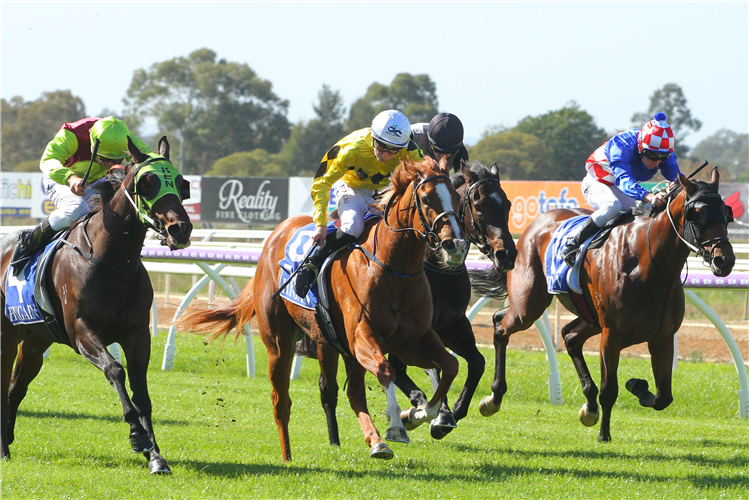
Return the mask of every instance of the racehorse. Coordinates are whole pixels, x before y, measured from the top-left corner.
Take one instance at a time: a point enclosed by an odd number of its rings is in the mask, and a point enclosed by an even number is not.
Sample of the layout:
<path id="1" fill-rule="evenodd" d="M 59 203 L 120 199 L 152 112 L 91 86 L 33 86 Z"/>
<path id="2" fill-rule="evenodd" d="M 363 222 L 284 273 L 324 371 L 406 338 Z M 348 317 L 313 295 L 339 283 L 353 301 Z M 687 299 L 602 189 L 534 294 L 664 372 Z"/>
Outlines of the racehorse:
<path id="1" fill-rule="evenodd" d="M 433 309 L 432 328 L 448 348 L 467 361 L 467 377 L 462 391 L 451 412 L 446 399 L 442 402 L 438 417 L 430 422 L 430 432 L 433 438 L 440 439 L 455 428 L 458 421 L 465 417 L 471 400 L 485 368 L 485 359 L 476 346 L 475 337 L 466 313 L 471 296 L 471 281 L 465 265 L 452 270 L 442 265 L 440 253 L 426 247 L 424 267 L 431 289 Z M 466 238 L 491 260 L 493 266 L 492 271 L 482 276 L 483 281 L 498 284 L 502 275 L 513 268 L 517 253 L 514 241 L 507 225 L 511 204 L 501 186 L 496 163 L 489 168 L 475 161 L 465 166 L 451 179 L 461 198 L 459 216 L 466 230 Z M 326 414 L 330 443 L 340 445 L 336 416 L 337 396 L 336 374 L 338 367 L 338 352 L 328 347 L 303 344 L 298 349 L 302 354 L 319 359 L 321 368 L 320 385 L 322 406 Z M 402 413 L 402 419 L 407 430 L 415 429 L 419 422 L 412 418 L 418 408 L 427 405 L 427 397 L 407 374 L 406 365 L 392 352 L 387 360 L 396 368 L 395 384 L 410 400 L 413 406 Z M 428 374 L 435 390 L 439 383 L 439 370 L 429 368 Z"/>
<path id="2" fill-rule="evenodd" d="M 634 222 L 616 226 L 602 247 L 587 251 L 581 266 L 580 282 L 584 304 L 574 303 L 569 294 L 557 295 L 561 303 L 578 317 L 562 329 L 565 345 L 578 373 L 586 400 L 579 413 L 580 422 L 592 427 L 599 419 L 598 393 L 582 354 L 583 344 L 589 338 L 601 332 L 600 353 L 601 375 L 600 406 L 603 412 L 598 440 L 604 442 L 611 441 L 610 424 L 611 411 L 618 395 L 617 369 L 621 349 L 647 341 L 657 391 L 655 395 L 649 392 L 647 380 L 631 379 L 624 386 L 637 397 L 642 406 L 662 410 L 672 402 L 672 363 L 674 351 L 673 337 L 682 322 L 685 308 L 684 295 L 680 275 L 691 250 L 702 256 L 715 276 L 727 276 L 731 271 L 736 260 L 727 235 L 727 223 L 732 220 L 731 212 L 718 194 L 719 174 L 716 166 L 712 171 L 711 182 L 691 181 L 679 173 L 679 185 L 668 194 L 668 203 L 665 208 L 653 210 L 649 217 L 636 218 Z M 491 396 L 484 397 L 479 409 L 485 417 L 496 413 L 507 390 L 505 375 L 505 359 L 508 340 L 513 333 L 529 328 L 551 303 L 552 296 L 547 290 L 544 256 L 555 229 L 572 216 L 591 213 L 586 210 L 551 210 L 538 217 L 526 228 L 518 242 L 519 254 L 515 269 L 507 275 L 509 307 L 494 314 L 496 364 Z"/>
<path id="3" fill-rule="evenodd" d="M 417 163 L 403 162 L 391 175 L 392 190 L 381 198 L 379 207 L 383 212 L 382 218 L 359 238 L 359 248 L 339 252 L 330 268 L 330 316 L 344 349 L 349 378 L 347 394 L 352 408 L 356 414 L 373 458 L 390 459 L 395 455 L 382 440 L 368 413 L 364 380 L 365 370 L 375 375 L 385 390 L 387 401 L 386 414 L 391 422 L 384 439 L 399 442 L 410 442 L 402 422 L 394 388 L 395 370 L 383 355 L 394 352 L 406 363 L 424 368 L 442 369 L 443 377 L 431 400 L 414 418 L 430 420 L 437 416 L 439 407 L 458 371 L 458 362 L 446 349 L 435 332 L 430 328 L 432 313 L 429 286 L 423 270 L 424 250 L 428 243 L 439 252 L 448 268 L 463 265 L 468 248 L 455 213 L 460 198 L 446 174 L 447 165 L 428 158 Z M 296 343 L 306 332 L 316 343 L 324 345 L 326 341 L 313 312 L 274 296 L 274 292 L 284 285 L 279 278 L 279 261 L 283 259 L 285 246 L 295 232 L 312 221 L 309 216 L 298 216 L 282 222 L 268 238 L 257 265 L 255 276 L 232 304 L 215 310 L 201 310 L 199 305 L 189 309 L 178 322 L 179 328 L 195 332 L 215 332 L 211 339 L 227 334 L 232 328 L 239 328 L 256 314 L 259 332 L 268 352 L 274 414 L 279 431 L 283 461 L 291 460 L 288 426 L 290 415 L 289 379 Z"/>
<path id="4" fill-rule="evenodd" d="M 0 340 L 2 363 L 1 425 L 0 434 L 2 458 L 10 458 L 9 446 L 13 441 L 17 412 L 31 382 L 41 370 L 45 350 L 54 342 L 65 343 L 102 371 L 119 396 L 125 420 L 130 426 L 131 450 L 148 458 L 150 473 L 171 473 L 168 463 L 161 455 L 154 436 L 151 418 L 152 409 L 147 384 L 147 371 L 150 355 L 149 313 L 154 295 L 149 276 L 139 257 L 148 227 L 157 229 L 171 250 L 189 246 L 192 225 L 180 199 L 189 196 L 189 185 L 169 163 L 169 144 L 164 136 L 159 143 L 159 154 L 143 155 L 128 137 L 129 151 L 137 165 L 128 168 L 120 166 L 113 167 L 101 183 L 101 205 L 73 226 L 61 242 L 46 270 L 45 277 L 51 284 L 47 291 L 60 324 L 59 337 L 55 337 L 43 323 L 13 325 L 3 313 Z M 19 233 L 11 233 L 2 240 L 2 272 L 0 306 L 5 311 L 9 261 Z M 132 401 L 125 387 L 126 372 L 105 347 L 116 342 L 120 344 L 127 360 L 127 374 L 132 392 Z"/>

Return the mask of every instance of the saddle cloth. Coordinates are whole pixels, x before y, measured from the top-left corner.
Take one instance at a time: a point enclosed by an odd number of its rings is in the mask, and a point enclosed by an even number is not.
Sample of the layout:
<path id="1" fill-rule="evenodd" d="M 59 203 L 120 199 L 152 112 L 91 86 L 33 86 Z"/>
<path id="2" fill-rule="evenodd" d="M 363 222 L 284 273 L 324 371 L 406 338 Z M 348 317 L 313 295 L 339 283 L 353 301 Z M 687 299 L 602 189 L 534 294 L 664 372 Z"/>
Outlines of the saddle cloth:
<path id="1" fill-rule="evenodd" d="M 550 294 L 557 294 L 573 292 L 581 294 L 582 292 L 579 282 L 580 267 L 583 259 L 578 258 L 574 266 L 570 268 L 560 257 L 560 253 L 567 241 L 578 234 L 588 215 L 571 218 L 565 221 L 554 233 L 545 253 L 545 265 L 547 285 L 547 289 Z M 582 243 L 578 256 L 583 256 L 594 236 Z"/>
<path id="2" fill-rule="evenodd" d="M 279 296 L 298 306 L 311 310 L 316 310 L 319 294 L 318 283 L 324 279 L 324 273 L 320 272 L 318 279 L 312 286 L 305 298 L 299 297 L 294 291 L 296 278 L 288 282 L 289 278 L 304 261 L 312 245 L 312 238 L 316 227 L 313 222 L 298 229 L 286 245 L 284 258 L 278 262 L 280 269 L 279 282 L 285 285 Z M 337 230 L 340 226 L 340 220 L 327 221 L 327 233 Z M 366 213 L 364 218 L 365 222 L 378 217 L 379 215 Z M 333 253 L 326 261 L 331 259 L 336 255 Z M 327 267 L 324 263 L 321 270 Z"/>
<path id="3" fill-rule="evenodd" d="M 44 269 L 39 263 L 46 260 L 59 241 L 55 239 L 31 258 L 27 262 L 18 276 L 13 276 L 10 266 L 8 266 L 5 292 L 6 300 L 5 314 L 13 325 L 41 323 L 44 319 L 35 299 L 35 289 L 36 283 L 41 274 L 38 269 Z"/>

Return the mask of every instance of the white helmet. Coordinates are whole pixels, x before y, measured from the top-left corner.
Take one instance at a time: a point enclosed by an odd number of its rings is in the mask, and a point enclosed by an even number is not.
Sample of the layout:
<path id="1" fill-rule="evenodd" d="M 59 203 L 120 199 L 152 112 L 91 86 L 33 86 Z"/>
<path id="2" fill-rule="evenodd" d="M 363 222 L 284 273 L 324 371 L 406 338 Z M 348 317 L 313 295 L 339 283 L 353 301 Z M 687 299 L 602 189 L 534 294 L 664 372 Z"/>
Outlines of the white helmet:
<path id="1" fill-rule="evenodd" d="M 373 120 L 371 128 L 371 132 L 374 139 L 391 146 L 402 148 L 408 144 L 411 130 L 409 121 L 404 114 L 396 110 L 387 110 L 378 114 Z"/>

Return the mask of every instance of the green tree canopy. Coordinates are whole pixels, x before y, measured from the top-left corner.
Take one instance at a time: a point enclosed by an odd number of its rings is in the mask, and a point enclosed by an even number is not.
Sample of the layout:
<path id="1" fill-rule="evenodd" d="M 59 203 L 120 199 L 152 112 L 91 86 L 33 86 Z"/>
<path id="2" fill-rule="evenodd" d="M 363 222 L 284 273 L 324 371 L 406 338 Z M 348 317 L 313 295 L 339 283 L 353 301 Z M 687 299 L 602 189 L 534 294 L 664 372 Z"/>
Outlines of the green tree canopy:
<path id="1" fill-rule="evenodd" d="M 81 99 L 72 95 L 69 90 L 45 92 L 38 100 L 25 102 L 19 95 L 8 100 L 1 99 L 0 120 L 2 124 L 1 136 L 2 140 L 0 159 L 4 171 L 18 170 L 31 171 L 38 170 L 40 159 L 46 146 L 64 123 L 76 121 L 85 117 L 85 108 Z"/>
<path id="2" fill-rule="evenodd" d="M 723 167 L 723 171 L 730 173 L 731 180 L 742 182 L 749 182 L 749 134 L 740 134 L 726 129 L 722 129 L 712 135 L 702 140 L 694 149 L 691 156 L 694 160 L 705 160 Z"/>
<path id="3" fill-rule="evenodd" d="M 319 102 L 313 106 L 316 117 L 307 123 L 298 123 L 292 130 L 290 137 L 282 151 L 289 175 L 301 175 L 312 176 L 316 171 L 326 151 L 346 134 L 343 124 L 345 115 L 345 109 L 339 92 L 331 90 L 328 85 L 324 85 L 318 94 Z"/>
<path id="4" fill-rule="evenodd" d="M 208 176 L 225 176 L 248 177 L 286 177 L 287 175 L 276 155 L 269 154 L 266 150 L 258 148 L 252 151 L 235 153 L 217 160 L 211 169 L 204 173 Z"/>
<path id="5" fill-rule="evenodd" d="M 671 82 L 662 88 L 655 91 L 651 97 L 649 107 L 647 111 L 634 114 L 631 119 L 634 127 L 641 127 L 653 118 L 655 113 L 662 112 L 666 114 L 668 122 L 674 132 L 675 142 L 675 152 L 678 157 L 686 157 L 690 149 L 684 142 L 684 138 L 688 136 L 691 132 L 700 130 L 702 122 L 692 116 L 691 111 L 687 106 L 687 101 L 680 86 Z"/>
<path id="6" fill-rule="evenodd" d="M 394 78 L 389 87 L 376 82 L 370 85 L 365 95 L 357 100 L 351 107 L 346 128 L 352 131 L 370 126 L 374 117 L 380 112 L 389 109 L 397 109 L 404 113 L 411 123 L 428 122 L 437 113 L 438 103 L 435 84 L 428 75 L 424 74 L 415 76 L 408 73 L 400 73 Z"/>
<path id="7" fill-rule="evenodd" d="M 217 60 L 215 51 L 205 48 L 194 51 L 188 57 L 180 57 L 152 65 L 149 70 L 136 70 L 124 100 L 137 121 L 150 117 L 155 118 L 162 131 L 184 136 L 185 145 L 185 172 L 204 174 L 219 158 L 238 152 L 261 148 L 276 154 L 290 134 L 290 125 L 287 119 L 288 101 L 280 99 L 272 91 L 272 83 L 259 77 L 248 65 Z"/>
<path id="8" fill-rule="evenodd" d="M 607 135 L 604 130 L 596 126 L 594 119 L 585 111 L 580 109 L 578 104 L 573 101 L 561 109 L 535 117 L 528 117 L 519 122 L 513 131 L 521 133 L 534 135 L 542 141 L 550 155 L 548 166 L 539 166 L 543 171 L 537 179 L 560 180 L 580 180 L 585 172 L 584 167 L 587 157 L 607 139 Z"/>
<path id="9" fill-rule="evenodd" d="M 470 160 L 476 160 L 486 165 L 496 161 L 503 180 L 538 180 L 548 178 L 550 157 L 549 152 L 541 139 L 533 135 L 512 131 L 500 131 L 500 132 L 484 136 L 476 145 L 470 148 Z"/>

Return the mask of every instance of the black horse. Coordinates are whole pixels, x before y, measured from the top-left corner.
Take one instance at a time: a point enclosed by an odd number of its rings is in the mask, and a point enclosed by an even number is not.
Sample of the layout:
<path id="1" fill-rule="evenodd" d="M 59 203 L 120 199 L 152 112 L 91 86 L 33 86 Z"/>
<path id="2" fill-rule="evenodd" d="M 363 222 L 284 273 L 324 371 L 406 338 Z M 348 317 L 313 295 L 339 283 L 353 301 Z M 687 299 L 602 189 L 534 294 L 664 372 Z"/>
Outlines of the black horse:
<path id="1" fill-rule="evenodd" d="M 465 265 L 454 271 L 441 264 L 438 254 L 427 247 L 424 266 L 431 290 L 433 306 L 432 328 L 438 335 L 447 348 L 466 360 L 468 374 L 462 391 L 451 412 L 446 400 L 442 402 L 439 416 L 430 423 L 430 434 L 436 439 L 440 439 L 455 428 L 458 421 L 467 415 L 469 405 L 485 368 L 485 359 L 476 346 L 475 337 L 466 313 L 471 296 L 471 280 Z M 491 260 L 493 268 L 480 280 L 484 283 L 491 282 L 504 291 L 504 274 L 513 268 L 517 252 L 508 224 L 511 203 L 502 189 L 496 163 L 489 168 L 475 161 L 452 176 L 452 182 L 461 197 L 459 216 L 465 227 L 466 238 Z M 298 347 L 298 353 L 318 359 L 321 369 L 319 384 L 322 404 L 327 420 L 330 444 L 339 445 L 336 411 L 338 390 L 336 379 L 338 367 L 338 352 L 325 345 L 316 345 L 307 336 Z M 396 370 L 395 384 L 409 399 L 413 406 L 402 413 L 403 424 L 410 430 L 418 426 L 411 418 L 417 407 L 424 407 L 428 401 L 426 394 L 408 376 L 405 363 L 391 353 L 388 359 Z M 434 390 L 440 381 L 439 369 L 429 369 L 428 373 Z M 351 360 L 344 358 L 347 368 Z"/>
<path id="2" fill-rule="evenodd" d="M 65 343 L 102 371 L 119 396 L 125 420 L 129 425 L 132 451 L 145 455 L 151 473 L 171 473 L 169 465 L 161 455 L 154 436 L 151 418 L 152 409 L 147 384 L 147 371 L 150 355 L 149 314 L 153 298 L 152 284 L 139 256 L 148 227 L 157 228 L 171 250 L 189 246 L 192 225 L 181 201 L 189 195 L 189 185 L 169 163 L 169 145 L 164 136 L 159 143 L 159 154 L 142 154 L 128 138 L 128 148 L 137 165 L 128 167 L 116 166 L 107 175 L 100 206 L 74 225 L 61 242 L 45 272 L 50 300 L 60 324 L 57 337 L 42 323 L 13 325 L 8 317 L 3 313 L 0 340 L 2 364 L 2 386 L 0 420 L 0 457 L 9 459 L 18 409 L 30 383 L 41 370 L 45 350 L 54 342 Z M 19 233 L 11 233 L 2 240 L 2 278 L 0 282 L 0 307 L 5 311 L 5 283 L 9 279 L 8 266 Z M 132 396 L 131 401 L 125 386 L 125 369 L 111 356 L 105 347 L 115 342 L 121 345 L 126 358 Z"/>

